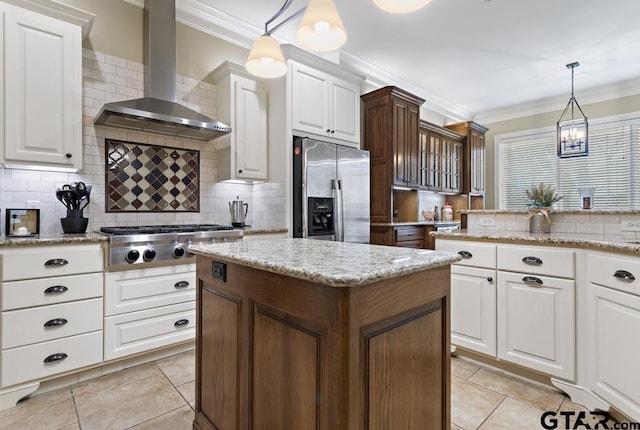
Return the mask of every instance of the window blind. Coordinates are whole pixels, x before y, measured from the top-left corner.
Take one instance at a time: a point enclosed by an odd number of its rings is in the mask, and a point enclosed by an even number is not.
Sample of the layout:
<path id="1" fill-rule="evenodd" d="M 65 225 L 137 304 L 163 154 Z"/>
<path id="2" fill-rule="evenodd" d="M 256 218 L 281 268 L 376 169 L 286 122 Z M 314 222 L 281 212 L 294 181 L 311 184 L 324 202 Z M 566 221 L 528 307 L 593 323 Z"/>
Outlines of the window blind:
<path id="1" fill-rule="evenodd" d="M 540 135 L 535 135 L 504 140 L 499 148 L 500 208 L 505 209 L 526 209 L 528 201 L 526 197 L 526 191 L 533 184 L 543 182 L 547 184 L 556 184 L 558 165 L 556 159 L 556 144 L 555 135 L 547 133 Z"/>
<path id="2" fill-rule="evenodd" d="M 589 127 L 589 156 L 558 159 L 556 152 L 556 130 L 533 133 L 524 132 L 519 136 L 497 139 L 499 155 L 498 159 L 499 203 L 500 209 L 527 209 L 526 190 L 534 183 L 544 182 L 555 186 L 557 191 L 564 198 L 555 205 L 560 209 L 574 209 L 581 208 L 578 187 L 595 187 L 593 202 L 593 208 L 621 209 L 640 208 L 640 118 L 633 120 L 615 121 Z"/>

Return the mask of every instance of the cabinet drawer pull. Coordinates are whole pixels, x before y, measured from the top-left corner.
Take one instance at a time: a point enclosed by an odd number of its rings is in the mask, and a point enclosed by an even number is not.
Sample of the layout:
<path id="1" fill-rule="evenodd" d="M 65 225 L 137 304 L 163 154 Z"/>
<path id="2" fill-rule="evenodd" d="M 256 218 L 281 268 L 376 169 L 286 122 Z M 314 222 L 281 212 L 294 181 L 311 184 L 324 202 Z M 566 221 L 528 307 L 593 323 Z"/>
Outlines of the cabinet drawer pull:
<path id="1" fill-rule="evenodd" d="M 66 359 L 69 356 L 65 353 L 57 353 L 50 355 L 43 360 L 45 363 L 49 363 Z"/>
<path id="2" fill-rule="evenodd" d="M 458 254 L 464 258 L 472 258 L 472 253 L 468 251 L 458 251 Z"/>
<path id="3" fill-rule="evenodd" d="M 177 327 L 187 325 L 189 324 L 189 320 L 187 319 L 180 319 L 173 324 Z"/>
<path id="4" fill-rule="evenodd" d="M 44 327 L 49 327 L 62 326 L 68 323 L 68 320 L 67 320 L 63 318 L 54 318 L 56 319 L 52 319 L 44 323 Z"/>
<path id="5" fill-rule="evenodd" d="M 543 262 L 540 258 L 532 256 L 527 256 L 523 258 L 522 257 L 522 262 L 526 264 L 535 266 L 539 266 L 543 264 Z"/>
<path id="6" fill-rule="evenodd" d="M 51 259 L 45 262 L 44 266 L 48 267 L 63 266 L 69 264 L 69 262 L 65 259 L 61 258 L 57 258 L 55 259 Z"/>
<path id="7" fill-rule="evenodd" d="M 627 281 L 634 281 L 635 279 L 634 275 L 631 273 L 627 271 L 623 270 L 617 270 L 613 275 L 614 277 Z"/>
<path id="8" fill-rule="evenodd" d="M 57 294 L 66 292 L 69 289 L 65 286 L 61 285 L 55 285 L 57 286 L 52 286 L 47 288 L 44 290 L 44 294 Z"/>
<path id="9" fill-rule="evenodd" d="M 530 276 L 526 276 L 522 278 L 523 282 L 528 285 L 538 287 L 543 285 L 543 281 L 540 279 L 536 277 Z"/>
<path id="10" fill-rule="evenodd" d="M 191 284 L 187 281 L 179 281 L 174 284 L 175 289 L 176 288 L 185 288 L 189 286 Z"/>
<path id="11" fill-rule="evenodd" d="M 64 325 L 70 321 L 65 320 L 67 319 L 61 318 L 55 318 L 51 320 L 50 320 L 45 323 L 44 324 L 45 327 L 56 327 L 62 325 Z"/>

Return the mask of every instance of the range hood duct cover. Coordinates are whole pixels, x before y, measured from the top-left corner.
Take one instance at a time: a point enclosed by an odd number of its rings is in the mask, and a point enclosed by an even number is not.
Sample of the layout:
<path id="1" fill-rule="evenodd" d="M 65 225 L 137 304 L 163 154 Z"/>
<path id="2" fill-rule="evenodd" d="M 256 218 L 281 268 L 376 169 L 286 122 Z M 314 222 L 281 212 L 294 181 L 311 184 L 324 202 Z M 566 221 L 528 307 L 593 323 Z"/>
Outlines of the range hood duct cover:
<path id="1" fill-rule="evenodd" d="M 199 113 L 176 102 L 176 35 L 175 0 L 146 0 L 144 8 L 144 25 L 145 98 L 108 103 L 102 107 L 93 124 L 117 127 L 164 134 L 186 138 L 209 141 L 231 132 L 231 127 Z"/>

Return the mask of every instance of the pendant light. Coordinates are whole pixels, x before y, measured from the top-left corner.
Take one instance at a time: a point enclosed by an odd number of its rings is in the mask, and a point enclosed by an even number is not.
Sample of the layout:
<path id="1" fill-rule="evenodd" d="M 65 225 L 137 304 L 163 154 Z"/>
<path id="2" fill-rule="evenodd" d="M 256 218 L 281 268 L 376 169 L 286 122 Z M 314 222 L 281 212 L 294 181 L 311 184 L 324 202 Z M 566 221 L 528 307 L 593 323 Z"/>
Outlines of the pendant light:
<path id="1" fill-rule="evenodd" d="M 423 7 L 428 4 L 431 0 L 373 0 L 374 4 L 378 7 L 384 11 L 391 13 L 407 13 L 415 11 Z"/>
<path id="2" fill-rule="evenodd" d="M 574 69 L 580 65 L 578 61 L 566 65 L 567 69 L 571 69 L 571 97 L 560 118 L 557 123 L 557 153 L 558 157 L 563 158 L 582 156 L 588 155 L 588 123 L 587 119 L 574 96 Z"/>
<path id="3" fill-rule="evenodd" d="M 284 4 L 276 14 L 265 23 L 265 33 L 255 41 L 249 55 L 245 67 L 248 72 L 255 76 L 263 78 L 276 78 L 286 74 L 287 68 L 283 54 L 277 41 L 271 36 L 278 28 L 304 13 L 304 15 L 297 33 L 298 42 L 304 47 L 311 50 L 324 52 L 339 49 L 346 41 L 346 32 L 332 0 L 310 0 L 308 5 L 292 14 L 270 29 L 269 25 L 283 14 L 293 0 L 285 0 Z"/>
<path id="4" fill-rule="evenodd" d="M 248 72 L 255 76 L 263 78 L 276 78 L 286 74 L 287 68 L 283 54 L 277 41 L 271 35 L 266 34 L 256 39 L 248 57 L 245 67 Z"/>
<path id="5" fill-rule="evenodd" d="M 334 50 L 340 48 L 346 42 L 347 36 L 342 22 L 335 5 L 332 0 L 310 0 L 307 7 L 297 33 L 297 40 L 305 48 L 315 51 L 325 52 Z"/>

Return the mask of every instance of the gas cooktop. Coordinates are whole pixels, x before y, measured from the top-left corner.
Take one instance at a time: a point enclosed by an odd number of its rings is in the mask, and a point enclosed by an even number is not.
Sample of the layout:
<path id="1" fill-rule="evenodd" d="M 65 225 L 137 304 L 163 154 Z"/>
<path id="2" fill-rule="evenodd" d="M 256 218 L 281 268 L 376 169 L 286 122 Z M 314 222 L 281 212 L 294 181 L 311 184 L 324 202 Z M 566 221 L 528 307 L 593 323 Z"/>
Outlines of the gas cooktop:
<path id="1" fill-rule="evenodd" d="M 99 232 L 110 235 L 124 235 L 147 234 L 172 233 L 186 233 L 206 231 L 234 230 L 234 227 L 226 225 L 214 224 L 188 224 L 184 225 L 158 225 L 136 226 L 123 226 L 101 227 Z"/>
<path id="2" fill-rule="evenodd" d="M 190 244 L 208 244 L 233 241 L 241 241 L 243 237 L 243 230 L 226 225 L 214 224 L 185 224 L 183 225 L 160 225 L 100 227 L 100 233 L 109 236 L 108 246 L 109 250 L 108 266 L 109 270 L 123 270 L 158 265 L 186 264 L 195 262 L 195 257 L 187 251 Z"/>

